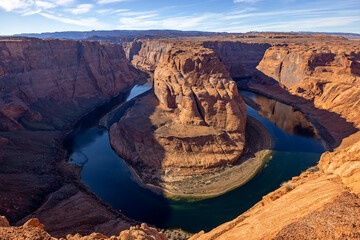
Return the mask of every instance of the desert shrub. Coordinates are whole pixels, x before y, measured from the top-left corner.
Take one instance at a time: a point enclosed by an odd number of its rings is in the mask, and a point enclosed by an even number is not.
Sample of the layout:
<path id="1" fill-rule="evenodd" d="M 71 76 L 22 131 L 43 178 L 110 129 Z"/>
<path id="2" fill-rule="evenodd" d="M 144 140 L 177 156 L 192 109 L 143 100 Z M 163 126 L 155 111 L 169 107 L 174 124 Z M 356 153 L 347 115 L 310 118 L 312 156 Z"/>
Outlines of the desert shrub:
<path id="1" fill-rule="evenodd" d="M 296 187 L 295 183 L 294 183 L 290 181 L 288 182 L 283 182 L 281 185 L 281 187 L 284 187 L 287 191 L 291 191 L 292 190 Z"/>

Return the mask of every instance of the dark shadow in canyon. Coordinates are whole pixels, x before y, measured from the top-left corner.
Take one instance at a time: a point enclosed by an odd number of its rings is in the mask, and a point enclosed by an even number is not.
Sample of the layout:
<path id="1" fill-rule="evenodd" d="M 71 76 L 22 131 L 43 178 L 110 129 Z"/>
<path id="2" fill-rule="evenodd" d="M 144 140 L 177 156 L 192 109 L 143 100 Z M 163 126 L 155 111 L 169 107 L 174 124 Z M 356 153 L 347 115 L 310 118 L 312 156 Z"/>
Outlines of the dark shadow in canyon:
<path id="1" fill-rule="evenodd" d="M 214 51 L 220 60 L 225 66 L 233 78 L 234 77 L 238 77 L 242 78 L 251 77 L 256 68 L 262 59 L 267 49 L 271 47 L 271 44 L 265 43 L 245 43 L 241 42 L 219 41 L 210 41 L 202 43 L 204 47 L 214 50 Z"/>
<path id="2" fill-rule="evenodd" d="M 294 107 L 294 110 L 304 113 L 306 117 L 315 127 L 319 136 L 325 141 L 329 150 L 332 150 L 340 145 L 343 139 L 357 132 L 358 130 L 353 123 L 349 122 L 338 114 L 337 113 L 317 108 L 312 101 L 303 98 L 299 96 L 293 95 L 283 88 L 279 82 L 256 69 L 253 74 L 252 78 L 242 77 L 233 77 L 233 80 L 237 83 L 239 90 L 246 90 L 261 94 L 269 98 Z M 269 111 L 274 111 L 276 106 L 272 107 L 268 105 L 263 107 L 268 108 L 264 113 L 264 117 L 268 116 L 270 119 Z M 287 119 L 279 122 L 280 125 L 286 125 Z M 290 131 L 296 131 L 296 126 L 294 126 Z"/>
<path id="3" fill-rule="evenodd" d="M 152 88 L 118 107 L 102 119 L 101 123 L 109 129 L 115 124 L 120 123 L 118 126 L 119 130 L 115 133 L 122 136 L 112 136 L 112 138 L 120 138 L 122 144 L 126 144 L 126 146 L 111 146 L 115 152 L 127 162 L 128 166 L 116 164 L 109 165 L 106 178 L 110 179 L 107 188 L 122 189 L 108 194 L 106 189 L 102 190 L 100 185 L 107 185 L 104 181 L 100 180 L 100 183 L 91 183 L 95 188 L 100 189 L 95 193 L 114 208 L 121 210 L 123 214 L 135 220 L 154 224 L 158 227 L 166 227 L 166 223 L 171 217 L 171 208 L 169 205 L 169 200 L 163 196 L 163 191 L 159 188 L 153 191 L 143 185 L 143 181 L 147 184 L 156 184 L 159 180 L 161 171 L 159 172 L 162 159 L 165 157 L 165 149 L 153 138 L 154 132 L 157 128 L 153 124 L 150 118 L 159 103 Z M 156 156 L 157 161 L 156 168 L 147 166 L 140 160 L 143 155 L 138 155 L 139 147 L 149 155 Z M 125 120 L 125 123 L 122 123 L 124 117 L 126 118 L 129 111 L 137 117 Z M 121 177 L 115 175 L 123 172 L 127 176 Z M 120 152 L 119 149 L 127 148 L 128 150 Z M 135 169 L 136 174 L 132 173 L 131 168 Z M 114 168 L 118 168 L 119 172 L 114 171 Z M 96 179 L 103 177 L 101 174 Z M 110 178 L 116 180 L 111 182 Z M 123 191 L 127 195 L 122 195 Z M 141 176 L 140 180 L 137 175 Z M 119 158 L 118 161 L 123 161 Z"/>

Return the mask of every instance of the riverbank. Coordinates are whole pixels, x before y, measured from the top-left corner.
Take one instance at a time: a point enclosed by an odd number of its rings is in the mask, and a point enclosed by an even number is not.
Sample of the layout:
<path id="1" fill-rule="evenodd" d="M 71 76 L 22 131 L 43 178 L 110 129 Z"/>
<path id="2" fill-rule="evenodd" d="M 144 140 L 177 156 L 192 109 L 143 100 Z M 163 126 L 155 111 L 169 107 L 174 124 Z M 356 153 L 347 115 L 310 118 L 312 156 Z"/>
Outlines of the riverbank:
<path id="1" fill-rule="evenodd" d="M 141 185 L 149 189 L 158 194 L 163 194 L 169 198 L 207 198 L 221 195 L 245 184 L 255 176 L 262 168 L 267 161 L 271 159 L 271 150 L 272 142 L 270 134 L 262 124 L 253 117 L 248 116 L 246 127 L 246 143 L 244 153 L 235 164 L 226 166 L 221 169 L 208 173 L 190 176 L 162 176 L 162 182 L 157 182 L 156 184 L 144 183 L 143 181 L 133 168 L 129 165 L 136 181 Z"/>

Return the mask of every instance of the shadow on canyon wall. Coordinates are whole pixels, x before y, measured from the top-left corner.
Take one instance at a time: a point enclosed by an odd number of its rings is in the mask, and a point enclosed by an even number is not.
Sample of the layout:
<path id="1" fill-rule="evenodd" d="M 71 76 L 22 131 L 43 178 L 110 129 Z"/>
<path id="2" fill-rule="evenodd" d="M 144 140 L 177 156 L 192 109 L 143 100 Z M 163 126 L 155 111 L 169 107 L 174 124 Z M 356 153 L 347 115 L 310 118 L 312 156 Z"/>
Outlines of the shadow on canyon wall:
<path id="1" fill-rule="evenodd" d="M 127 196 L 120 196 L 121 194 L 115 192 L 110 204 L 117 209 L 121 209 L 126 216 L 137 220 L 154 224 L 159 227 L 164 227 L 171 217 L 171 207 L 168 199 L 164 197 L 161 189 L 157 188 L 152 191 L 145 187 L 143 183 L 154 185 L 158 182 L 164 172 L 161 166 L 162 161 L 165 157 L 165 149 L 157 141 L 154 136 L 154 132 L 158 127 L 153 124 L 151 117 L 155 111 L 156 107 L 159 103 L 152 88 L 125 103 L 105 116 L 100 122 L 109 129 L 109 134 L 112 148 L 118 155 L 126 161 L 128 165 L 136 171 L 132 175 L 133 179 L 126 184 L 122 184 L 122 188 L 127 188 Z M 120 203 L 116 201 L 117 197 L 125 197 L 128 201 Z"/>
<path id="2" fill-rule="evenodd" d="M 282 86 L 279 82 L 256 69 L 251 78 L 238 76 L 233 78 L 239 89 L 248 90 L 263 95 L 267 97 L 294 107 L 294 111 L 299 111 L 305 114 L 306 118 L 314 125 L 318 134 L 326 143 L 328 148 L 331 150 L 339 146 L 343 139 L 357 132 L 358 130 L 353 123 L 349 122 L 338 114 L 324 109 L 317 108 L 312 101 L 303 98 L 299 96 L 293 95 L 287 91 L 285 86 Z M 277 106 L 272 103 L 268 103 L 271 105 L 265 106 L 264 104 L 264 109 L 263 116 L 267 118 L 272 118 L 269 113 L 276 110 L 277 107 L 280 111 L 280 105 Z M 278 123 L 285 126 L 287 121 L 287 116 L 283 115 L 283 121 Z M 288 128 L 288 131 L 296 131 L 296 126 L 294 126 L 292 130 Z M 258 104 L 262 102 L 262 99 L 257 99 Z"/>

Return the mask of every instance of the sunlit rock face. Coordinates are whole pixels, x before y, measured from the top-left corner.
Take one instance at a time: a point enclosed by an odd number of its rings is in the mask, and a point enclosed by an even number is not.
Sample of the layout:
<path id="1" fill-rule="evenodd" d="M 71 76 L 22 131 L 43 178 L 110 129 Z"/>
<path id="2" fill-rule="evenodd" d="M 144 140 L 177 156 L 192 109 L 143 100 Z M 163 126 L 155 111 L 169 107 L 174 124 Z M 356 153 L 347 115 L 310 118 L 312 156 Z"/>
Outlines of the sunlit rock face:
<path id="1" fill-rule="evenodd" d="M 291 93 L 313 101 L 316 107 L 321 109 L 325 109 L 339 114 L 350 122 L 355 122 L 359 128 L 360 111 L 356 111 L 360 108 L 360 103 L 358 100 L 360 97 L 360 48 L 358 44 L 350 42 L 347 43 L 334 41 L 329 43 L 311 43 L 293 44 L 272 47 L 267 50 L 262 60 L 257 68 L 261 74 L 257 74 L 253 79 L 260 82 L 268 82 L 275 81 L 285 88 Z"/>
<path id="2" fill-rule="evenodd" d="M 188 175 L 210 171 L 214 169 L 235 162 L 243 151 L 245 140 L 246 108 L 244 103 L 239 96 L 236 85 L 231 79 L 229 73 L 213 51 L 200 46 L 176 45 L 162 57 L 155 70 L 154 77 L 154 92 L 137 99 L 133 106 L 126 112 L 124 117 L 110 128 L 110 134 L 111 144 L 118 154 L 126 159 L 144 175 L 152 171 L 152 176 L 156 176 L 155 172 L 161 175 L 165 170 L 167 174 L 182 175 Z"/>
<path id="3" fill-rule="evenodd" d="M 306 111 L 310 117 L 320 117 L 321 123 L 325 123 L 332 133 L 347 131 L 348 135 L 333 135 L 347 137 L 342 139 L 337 139 L 337 148 L 332 152 L 327 152 L 323 154 L 317 166 L 304 172 L 299 176 L 294 177 L 285 185 L 263 197 L 261 201 L 246 212 L 229 222 L 219 226 L 208 233 L 201 232 L 192 237 L 191 240 L 214 239 L 302 239 L 306 238 L 321 239 L 341 238 L 356 239 L 360 234 L 360 227 L 358 222 L 360 197 L 360 132 L 349 131 L 346 121 L 352 124 L 359 129 L 360 123 L 360 76 L 359 72 L 360 48 L 358 42 L 324 36 L 313 36 L 309 42 L 308 36 L 298 35 L 296 43 L 284 41 L 280 44 L 275 44 L 267 50 L 252 78 L 251 87 L 257 91 L 284 101 L 289 101 Z M 306 129 L 310 129 L 296 113 L 293 119 L 282 106 L 258 99 L 254 99 L 262 108 L 261 114 L 265 117 L 275 119 L 275 123 L 287 131 L 294 131 L 294 126 L 283 119 L 289 117 Z M 332 121 L 343 117 L 344 121 Z M 291 96 L 289 92 L 302 98 Z M 281 88 L 273 87 L 278 84 Z M 323 116 L 332 116 L 327 119 Z"/>

